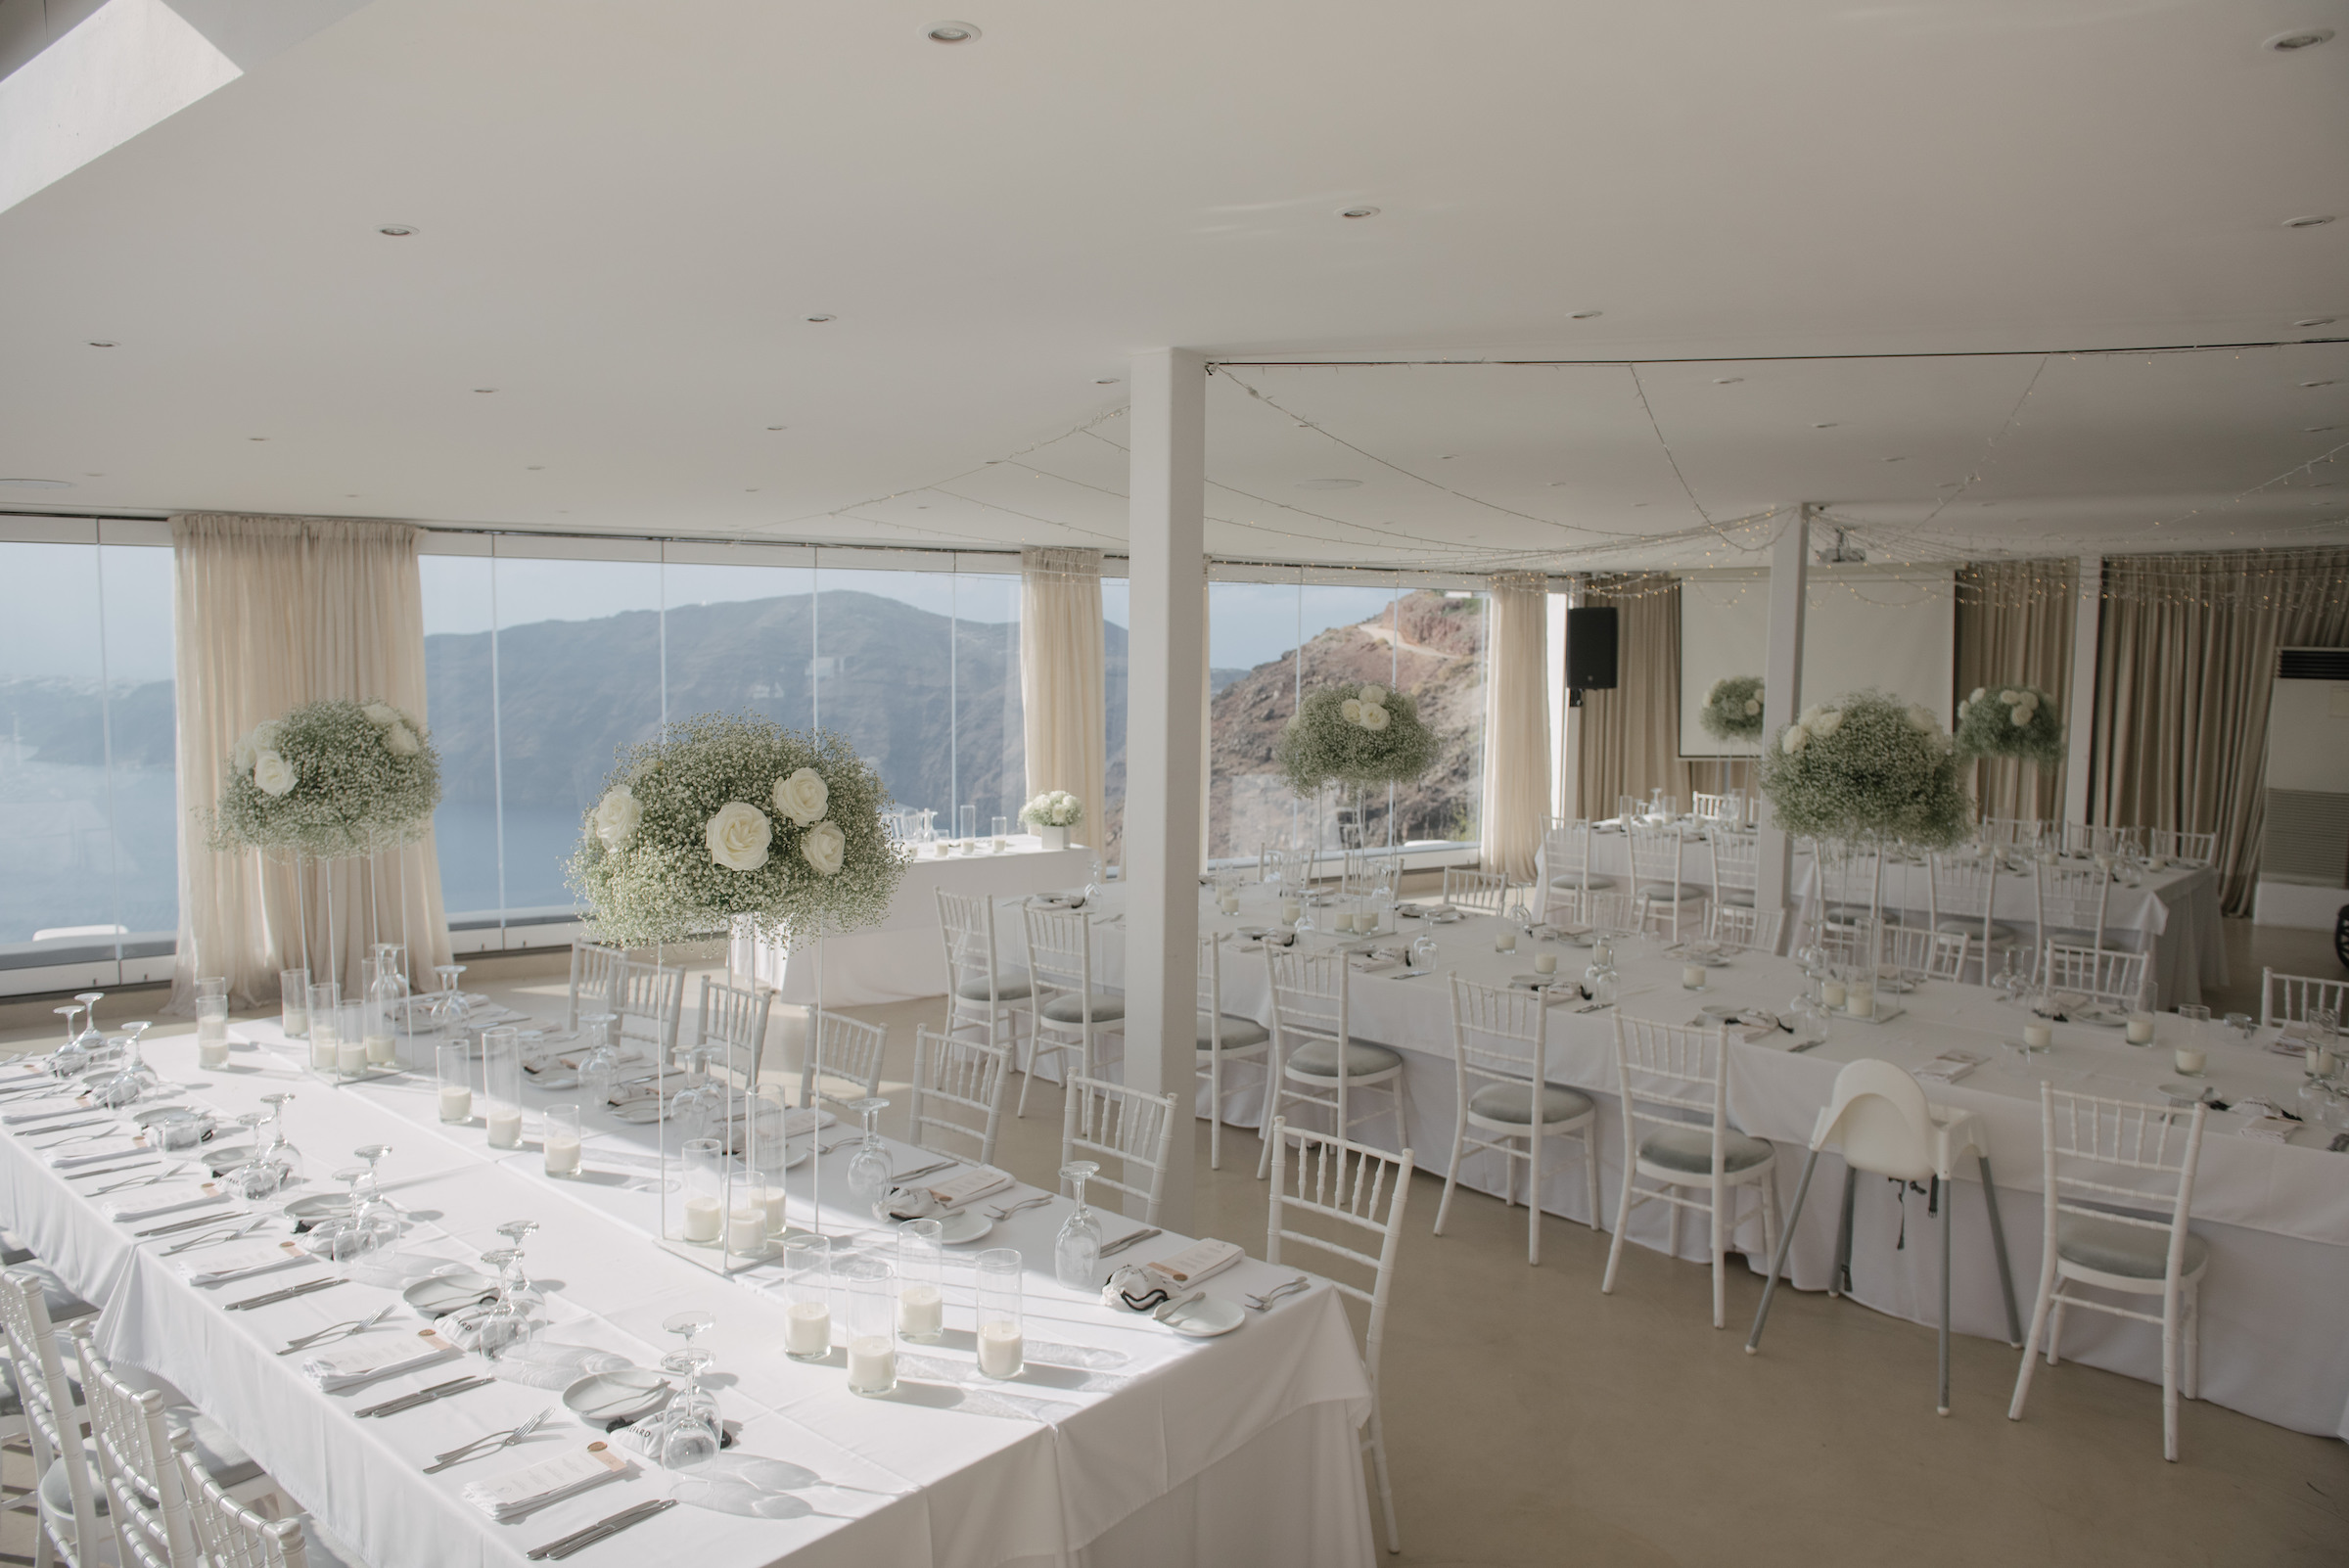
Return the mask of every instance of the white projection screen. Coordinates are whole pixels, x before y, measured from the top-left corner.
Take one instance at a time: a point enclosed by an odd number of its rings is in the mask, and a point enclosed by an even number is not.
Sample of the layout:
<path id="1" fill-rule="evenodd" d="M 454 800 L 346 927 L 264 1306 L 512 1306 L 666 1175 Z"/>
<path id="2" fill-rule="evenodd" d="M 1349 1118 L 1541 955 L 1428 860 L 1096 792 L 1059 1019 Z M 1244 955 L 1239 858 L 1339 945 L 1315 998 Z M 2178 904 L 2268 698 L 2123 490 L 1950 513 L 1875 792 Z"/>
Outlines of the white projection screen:
<path id="1" fill-rule="evenodd" d="M 1814 566 L 1809 570 L 1801 707 L 1830 701 L 1848 692 L 1871 687 L 1929 708 L 1947 729 L 1954 714 L 1954 569 L 1926 567 Z M 1767 570 L 1695 572 L 1681 580 L 1681 683 L 1680 697 L 1680 752 L 1684 760 L 1754 757 L 1759 743 L 1717 740 L 1705 732 L 1698 718 L 1705 696 L 1716 681 L 1733 675 L 1766 673 L 1770 587 Z"/>

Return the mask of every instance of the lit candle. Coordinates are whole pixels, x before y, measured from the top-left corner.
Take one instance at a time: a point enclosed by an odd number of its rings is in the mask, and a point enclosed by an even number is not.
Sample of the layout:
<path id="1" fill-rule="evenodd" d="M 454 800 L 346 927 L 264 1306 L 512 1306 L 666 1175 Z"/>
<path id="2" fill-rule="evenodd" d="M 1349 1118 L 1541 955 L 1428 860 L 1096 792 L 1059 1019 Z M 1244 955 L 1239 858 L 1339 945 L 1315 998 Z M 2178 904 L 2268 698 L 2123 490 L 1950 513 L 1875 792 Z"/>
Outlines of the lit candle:
<path id="1" fill-rule="evenodd" d="M 831 1338 L 831 1320 L 828 1307 L 821 1302 L 802 1301 L 793 1303 L 786 1309 L 785 1349 L 787 1355 L 796 1358 L 820 1358 L 828 1354 Z"/>
<path id="2" fill-rule="evenodd" d="M 727 1250 L 739 1254 L 756 1254 L 763 1250 L 767 1233 L 766 1213 L 763 1206 L 754 1203 L 748 1206 L 735 1208 L 729 1212 L 727 1222 Z"/>
<path id="3" fill-rule="evenodd" d="M 1845 985 L 1840 981 L 1830 979 L 1822 982 L 1821 998 L 1824 1005 L 1831 1009 L 1843 1007 L 1846 1003 L 1847 995 Z"/>
<path id="4" fill-rule="evenodd" d="M 504 1108 L 493 1108 L 486 1114 L 487 1139 L 489 1146 L 497 1148 L 514 1148 L 520 1145 L 522 1133 L 522 1115 L 518 1109 Z"/>
<path id="5" fill-rule="evenodd" d="M 982 1373 L 990 1378 L 1005 1379 L 1016 1377 L 1024 1367 L 1024 1335 L 1019 1327 L 1009 1322 L 990 1322 L 980 1329 L 978 1336 L 978 1365 Z"/>
<path id="6" fill-rule="evenodd" d="M 1535 955 L 1533 961 L 1536 972 L 1545 976 L 1552 975 L 1556 972 L 1558 961 L 1557 955 L 1553 952 L 1542 952 Z"/>
<path id="7" fill-rule="evenodd" d="M 1847 988 L 1845 1010 L 1850 1017 L 1872 1018 L 1876 1010 L 1875 995 L 1872 981 L 1852 981 Z"/>
<path id="8" fill-rule="evenodd" d="M 721 1230 L 722 1211 L 717 1198 L 707 1196 L 694 1196 L 686 1199 L 683 1212 L 683 1237 L 688 1241 L 708 1243 L 717 1240 Z"/>
<path id="9" fill-rule="evenodd" d="M 2135 1045 L 2149 1045 L 2155 1038 L 2155 1020 L 2150 1013 L 2139 1012 L 2130 1015 L 2126 1022 L 2126 1038 L 2129 1043 Z"/>
<path id="10" fill-rule="evenodd" d="M 2177 1070 L 2184 1074 L 2198 1075 L 2203 1071 L 2206 1059 L 2204 1051 L 2198 1047 L 2178 1047 L 2174 1053 L 2174 1062 Z"/>
<path id="11" fill-rule="evenodd" d="M 904 1287 L 899 1294 L 898 1308 L 898 1332 L 906 1339 L 927 1342 L 937 1340 L 943 1332 L 943 1297 L 939 1287 L 929 1284 L 913 1284 Z"/>
<path id="12" fill-rule="evenodd" d="M 388 1034 L 366 1036 L 364 1042 L 364 1051 L 367 1062 L 380 1066 L 395 1065 L 396 1061 L 396 1045 L 393 1036 Z"/>
<path id="13" fill-rule="evenodd" d="M 1704 966 L 1696 964 L 1686 964 L 1681 967 L 1681 983 L 1685 989 L 1700 990 L 1704 988 L 1706 980 L 1706 972 Z"/>
<path id="14" fill-rule="evenodd" d="M 581 1153 L 580 1140 L 575 1137 L 550 1134 L 544 1140 L 544 1171 L 547 1176 L 562 1176 L 575 1175 L 579 1169 Z"/>
<path id="15" fill-rule="evenodd" d="M 2031 1049 L 2040 1049 L 2049 1047 L 2051 1043 L 2051 1028 L 2048 1023 L 2026 1023 L 2023 1029 L 2024 1043 Z"/>
<path id="16" fill-rule="evenodd" d="M 848 1348 L 848 1387 L 854 1393 L 886 1393 L 894 1388 L 896 1381 L 896 1354 L 894 1340 L 877 1335 L 851 1339 Z"/>
<path id="17" fill-rule="evenodd" d="M 463 1123 L 470 1120 L 472 1107 L 472 1090 L 465 1085 L 445 1084 L 439 1087 L 439 1119 L 447 1123 Z"/>

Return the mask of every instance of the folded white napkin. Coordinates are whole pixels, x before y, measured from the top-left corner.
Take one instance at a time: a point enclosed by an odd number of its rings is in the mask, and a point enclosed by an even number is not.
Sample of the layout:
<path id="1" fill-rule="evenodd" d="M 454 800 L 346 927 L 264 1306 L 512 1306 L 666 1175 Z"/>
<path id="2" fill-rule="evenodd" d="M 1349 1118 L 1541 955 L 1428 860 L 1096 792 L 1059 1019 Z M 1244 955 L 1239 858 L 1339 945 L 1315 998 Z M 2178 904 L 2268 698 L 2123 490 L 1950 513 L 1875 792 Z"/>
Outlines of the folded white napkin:
<path id="1" fill-rule="evenodd" d="M 69 1115 L 86 1115 L 91 1108 L 85 1100 L 77 1098 L 52 1103 L 41 1109 L 28 1109 L 0 1114 L 0 1125 L 18 1126 Z"/>
<path id="2" fill-rule="evenodd" d="M 148 1145 L 143 1134 L 124 1133 L 84 1142 L 64 1143 L 44 1154 L 45 1162 L 53 1169 L 68 1170 L 123 1158 L 130 1155 L 147 1151 Z"/>
<path id="3" fill-rule="evenodd" d="M 1245 1256 L 1243 1249 L 1233 1242 L 1207 1237 L 1174 1255 L 1143 1265 L 1145 1269 L 1176 1285 L 1191 1285 L 1232 1267 Z"/>
<path id="4" fill-rule="evenodd" d="M 627 1468 L 627 1461 L 600 1439 L 552 1458 L 518 1468 L 494 1479 L 470 1483 L 461 1490 L 465 1500 L 499 1522 L 508 1522 L 619 1476 Z"/>
<path id="5" fill-rule="evenodd" d="M 1374 953 L 1352 956 L 1349 960 L 1349 968 L 1356 973 L 1368 974 L 1384 974 L 1402 966 L 1397 959 L 1381 957 Z"/>
<path id="6" fill-rule="evenodd" d="M 327 1393 L 345 1392 L 380 1379 L 433 1365 L 460 1355 L 458 1348 L 435 1329 L 425 1329 L 413 1336 L 371 1337 L 345 1341 L 310 1354 L 301 1360 L 301 1371 Z"/>
<path id="7" fill-rule="evenodd" d="M 967 1203 L 1013 1185 L 1015 1179 L 1007 1173 L 990 1167 L 978 1167 L 923 1182 L 921 1186 L 941 1208 L 950 1208 Z"/>
<path id="8" fill-rule="evenodd" d="M 230 1195 L 217 1181 L 188 1179 L 155 1183 L 126 1191 L 105 1202 L 101 1210 L 109 1219 L 119 1222 L 137 1221 L 205 1205 L 225 1203 Z"/>
<path id="9" fill-rule="evenodd" d="M 1953 1084 L 1962 1079 L 1987 1059 L 1976 1053 L 1953 1050 L 1945 1052 L 1915 1070 L 1913 1076 L 1921 1081 Z"/>
<path id="10" fill-rule="evenodd" d="M 306 1261 L 308 1256 L 293 1241 L 262 1237 L 214 1246 L 193 1256 L 174 1260 L 176 1272 L 198 1286 L 215 1285 L 281 1268 Z"/>
<path id="11" fill-rule="evenodd" d="M 491 1373 L 498 1379 L 539 1389 L 559 1391 L 586 1376 L 620 1369 L 631 1364 L 626 1357 L 587 1346 L 553 1342 L 537 1336 L 509 1348 L 490 1366 Z"/>
<path id="12" fill-rule="evenodd" d="M 2241 1135 L 2257 1140 L 2275 1143 L 2286 1143 L 2297 1124 L 2280 1117 L 2270 1116 L 2251 1121 L 2240 1129 Z"/>

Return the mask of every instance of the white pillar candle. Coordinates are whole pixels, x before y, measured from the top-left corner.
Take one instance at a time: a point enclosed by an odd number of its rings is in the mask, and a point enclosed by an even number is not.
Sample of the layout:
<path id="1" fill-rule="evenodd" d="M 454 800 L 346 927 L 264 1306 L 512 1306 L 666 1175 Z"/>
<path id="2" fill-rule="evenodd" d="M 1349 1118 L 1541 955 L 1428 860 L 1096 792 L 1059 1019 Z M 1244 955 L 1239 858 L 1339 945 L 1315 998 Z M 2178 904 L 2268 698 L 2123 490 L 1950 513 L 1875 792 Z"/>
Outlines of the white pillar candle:
<path id="1" fill-rule="evenodd" d="M 2198 1047 L 2178 1047 L 2174 1053 L 2174 1064 L 2181 1073 L 2192 1075 L 2201 1073 L 2205 1065 L 2205 1052 Z"/>
<path id="2" fill-rule="evenodd" d="M 199 1017 L 198 1037 L 200 1045 L 216 1041 L 224 1041 L 226 1038 L 226 1017 Z"/>
<path id="3" fill-rule="evenodd" d="M 1557 955 L 1551 951 L 1535 954 L 1533 961 L 1536 972 L 1545 976 L 1556 973 L 1558 961 Z"/>
<path id="4" fill-rule="evenodd" d="M 1239 907 L 1239 900 L 1237 895 L 1227 893 L 1219 898 L 1219 906 L 1221 912 L 1227 915 L 1237 914 Z"/>
<path id="5" fill-rule="evenodd" d="M 938 1286 L 927 1284 L 913 1284 L 904 1287 L 899 1293 L 898 1311 L 898 1334 L 907 1339 L 925 1342 L 934 1341 L 943 1334 L 943 1296 Z"/>
<path id="6" fill-rule="evenodd" d="M 1706 972 L 1704 966 L 1695 964 L 1688 964 L 1681 967 L 1681 983 L 1686 989 L 1701 990 L 1706 985 Z"/>
<path id="7" fill-rule="evenodd" d="M 786 1191 L 780 1185 L 761 1187 L 758 1195 L 762 1214 L 765 1233 L 770 1236 L 781 1236 L 786 1228 Z"/>
<path id="8" fill-rule="evenodd" d="M 558 1176 L 575 1175 L 579 1169 L 581 1153 L 580 1139 L 558 1135 L 550 1135 L 545 1138 L 543 1148 L 545 1174 Z"/>
<path id="9" fill-rule="evenodd" d="M 504 1108 L 493 1108 L 485 1115 L 489 1146 L 496 1148 L 514 1148 L 519 1146 L 522 1134 L 522 1115 L 518 1109 Z"/>
<path id="10" fill-rule="evenodd" d="M 728 1251 L 739 1254 L 755 1254 L 763 1250 L 766 1236 L 765 1214 L 763 1207 L 755 1203 L 730 1210 L 727 1219 L 726 1243 Z"/>
<path id="11" fill-rule="evenodd" d="M 308 1029 L 308 1017 L 305 1005 L 287 1005 L 282 1010 L 281 1019 L 282 1031 L 290 1037 L 305 1036 Z"/>
<path id="12" fill-rule="evenodd" d="M 364 1041 L 364 1051 L 368 1063 L 380 1066 L 395 1065 L 397 1059 L 395 1038 L 388 1033 L 380 1035 L 369 1035 Z"/>
<path id="13" fill-rule="evenodd" d="M 1302 904 L 1296 899 L 1283 899 L 1279 906 L 1280 920 L 1285 923 L 1293 923 L 1302 917 Z"/>
<path id="14" fill-rule="evenodd" d="M 363 1073 L 367 1065 L 367 1053 L 364 1039 L 339 1043 L 337 1066 L 339 1071 L 345 1074 Z"/>
<path id="15" fill-rule="evenodd" d="M 444 1084 L 439 1087 L 439 1117 L 442 1122 L 461 1123 L 471 1120 L 473 1091 L 465 1085 Z"/>
<path id="16" fill-rule="evenodd" d="M 990 1378 L 1006 1379 L 1017 1376 L 1024 1367 L 1024 1336 L 1018 1326 L 1008 1322 L 991 1322 L 980 1328 L 977 1339 L 979 1370 Z"/>
<path id="17" fill-rule="evenodd" d="M 683 1209 L 683 1237 L 690 1242 L 716 1242 L 721 1232 L 722 1211 L 718 1201 L 714 1197 L 696 1195 L 686 1198 Z"/>
<path id="18" fill-rule="evenodd" d="M 1495 936 L 1495 949 L 1497 953 L 1509 953 L 1514 951 L 1516 946 L 1516 933 L 1512 930 L 1503 930 Z"/>
<path id="19" fill-rule="evenodd" d="M 2135 1045 L 2149 1045 L 2155 1038 L 2155 1021 L 2150 1014 L 2139 1013 L 2130 1015 L 2126 1022 L 2126 1038 L 2129 1043 Z"/>
<path id="20" fill-rule="evenodd" d="M 800 1358 L 819 1358 L 829 1353 L 831 1335 L 831 1320 L 828 1307 L 820 1302 L 804 1301 L 792 1303 L 787 1309 L 785 1331 L 785 1351 L 787 1355 Z"/>
<path id="21" fill-rule="evenodd" d="M 2309 1077 L 2330 1077 L 2335 1065 L 2333 1054 L 2329 1049 L 2320 1045 L 2311 1045 L 2305 1048 L 2305 1070 Z"/>
<path id="22" fill-rule="evenodd" d="M 314 1071 L 325 1072 L 334 1070 L 338 1059 L 338 1048 L 331 1033 L 320 1031 L 312 1031 L 310 1038 L 310 1066 Z"/>
<path id="23" fill-rule="evenodd" d="M 2051 1028 L 2049 1024 L 2035 1022 L 2026 1024 L 2023 1029 L 2024 1044 L 2033 1049 L 2046 1048 L 2051 1044 Z"/>
<path id="24" fill-rule="evenodd" d="M 854 1393 L 885 1393 L 894 1388 L 896 1380 L 896 1354 L 894 1340 L 879 1336 L 852 1338 L 848 1345 L 848 1387 Z"/>
<path id="25" fill-rule="evenodd" d="M 1874 989 L 1871 983 L 1864 981 L 1850 983 L 1847 989 L 1845 1011 L 1850 1017 L 1872 1018 L 1876 1010 Z"/>
<path id="26" fill-rule="evenodd" d="M 226 1066 L 229 1060 L 229 1049 L 225 1036 L 199 1039 L 199 1064 L 205 1068 L 218 1068 Z"/>
<path id="27" fill-rule="evenodd" d="M 1821 998 L 1824 1005 L 1830 1009 L 1841 1008 L 1846 1004 L 1847 995 L 1845 984 L 1835 980 L 1822 981 Z"/>

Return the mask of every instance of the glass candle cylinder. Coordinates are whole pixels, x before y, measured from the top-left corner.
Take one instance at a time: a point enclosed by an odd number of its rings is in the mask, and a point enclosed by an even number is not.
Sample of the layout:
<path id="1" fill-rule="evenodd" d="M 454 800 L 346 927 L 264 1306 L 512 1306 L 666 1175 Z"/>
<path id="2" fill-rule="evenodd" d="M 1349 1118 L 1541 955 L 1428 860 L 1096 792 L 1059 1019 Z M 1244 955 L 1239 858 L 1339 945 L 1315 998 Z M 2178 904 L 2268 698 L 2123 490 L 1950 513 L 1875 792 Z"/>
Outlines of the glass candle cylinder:
<path id="1" fill-rule="evenodd" d="M 1495 934 L 1494 942 L 1496 953 L 1511 953 L 1515 952 L 1517 933 L 1511 929 L 1504 929 Z"/>
<path id="2" fill-rule="evenodd" d="M 1005 815 L 994 815 L 991 820 L 990 850 L 994 853 L 1002 853 L 1006 848 L 1009 820 Z"/>
<path id="3" fill-rule="evenodd" d="M 897 1325 L 899 1336 L 914 1343 L 936 1343 L 943 1334 L 943 1222 L 928 1219 L 906 1222 L 898 1231 L 898 1280 Z"/>
<path id="4" fill-rule="evenodd" d="M 1533 960 L 1535 971 L 1543 976 L 1550 976 L 1556 974 L 1558 963 L 1557 953 L 1544 951 L 1535 954 Z"/>
<path id="5" fill-rule="evenodd" d="M 365 1074 L 368 1064 L 363 1003 L 345 1000 L 336 1007 L 337 1070 L 345 1077 L 356 1077 Z"/>
<path id="6" fill-rule="evenodd" d="M 977 1279 L 976 1340 L 979 1371 L 989 1378 L 1006 1379 L 1018 1376 L 1024 1367 L 1023 1269 L 1021 1254 L 1015 1249 L 1001 1248 L 983 1251 L 976 1260 Z"/>
<path id="7" fill-rule="evenodd" d="M 518 1148 L 522 1142 L 521 1067 L 519 1034 L 515 1028 L 501 1026 L 482 1031 L 482 1108 L 487 1128 L 489 1147 L 502 1149 Z"/>
<path id="8" fill-rule="evenodd" d="M 382 1067 L 397 1065 L 395 1029 L 399 998 L 398 984 L 391 949 L 378 945 L 376 958 L 369 961 L 363 1011 L 363 1037 L 366 1058 L 370 1066 Z"/>
<path id="9" fill-rule="evenodd" d="M 787 1132 L 789 1108 L 784 1099 L 784 1084 L 771 1081 L 759 1085 L 748 1097 L 746 1116 L 746 1190 L 749 1201 L 760 1209 L 764 1235 L 779 1238 L 786 1229 L 785 1173 L 790 1162 Z"/>
<path id="10" fill-rule="evenodd" d="M 436 1051 L 438 1087 L 438 1116 L 442 1123 L 466 1123 L 472 1119 L 474 1095 L 472 1063 L 467 1046 L 461 1042 L 445 1042 L 438 1045 Z"/>
<path id="11" fill-rule="evenodd" d="M 313 1071 L 324 1074 L 335 1072 L 338 1058 L 335 1019 L 339 998 L 339 986 L 332 982 L 312 984 L 308 989 L 306 1012 L 309 1025 L 307 1037 L 310 1048 L 310 1066 Z"/>
<path id="12" fill-rule="evenodd" d="M 309 970 L 303 968 L 281 971 L 281 1030 L 288 1038 L 303 1038 L 308 1029 L 308 991 L 310 983 Z"/>
<path id="13" fill-rule="evenodd" d="M 2130 1013 L 2126 1021 L 2126 1038 L 2131 1045 L 2150 1045 L 2155 1038 L 2155 1016 L 2147 1010 Z"/>
<path id="14" fill-rule="evenodd" d="M 977 811 L 975 804 L 964 804 L 958 807 L 958 837 L 968 843 L 977 839 Z"/>
<path id="15" fill-rule="evenodd" d="M 1705 988 L 1707 976 L 1705 967 L 1700 964 L 1686 964 L 1681 966 L 1681 977 L 1682 986 L 1686 989 L 1699 992 Z"/>
<path id="16" fill-rule="evenodd" d="M 795 1360 L 825 1360 L 831 1349 L 831 1277 L 830 1237 L 804 1234 L 791 1237 L 784 1244 L 783 1290 L 786 1312 L 784 1354 Z"/>
<path id="17" fill-rule="evenodd" d="M 567 1177 L 576 1176 L 580 1170 L 581 1150 L 580 1107 L 576 1104 L 558 1104 L 547 1107 L 543 1116 L 542 1143 L 544 1172 L 548 1176 Z"/>
<path id="18" fill-rule="evenodd" d="M 200 1067 L 218 1068 L 227 1065 L 229 1055 L 226 1032 L 228 998 L 222 996 L 201 996 L 197 998 L 198 1056 Z"/>
<path id="19" fill-rule="evenodd" d="M 683 1171 L 681 1235 L 685 1241 L 703 1244 L 716 1244 L 721 1240 L 726 1217 L 727 1176 L 723 1145 L 718 1139 L 706 1137 L 687 1140 L 682 1149 Z"/>
<path id="20" fill-rule="evenodd" d="M 893 1392 L 897 1379 L 895 1321 L 898 1303 L 894 1266 L 889 1261 L 867 1255 L 847 1259 L 836 1267 L 844 1289 L 847 1314 L 848 1388 L 860 1396 Z"/>
<path id="21" fill-rule="evenodd" d="M 196 995 L 201 996 L 227 996 L 230 983 L 225 977 L 202 977 L 196 983 Z"/>

